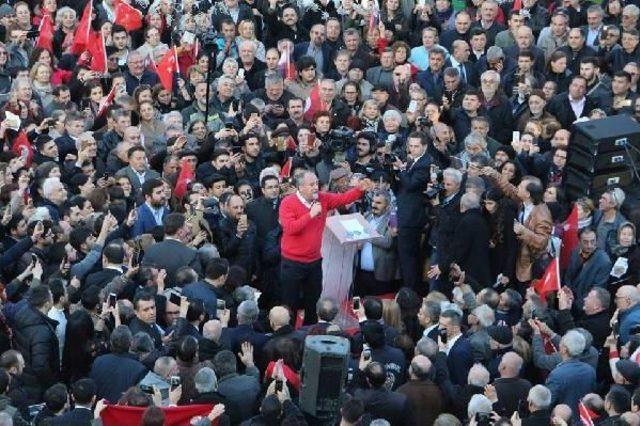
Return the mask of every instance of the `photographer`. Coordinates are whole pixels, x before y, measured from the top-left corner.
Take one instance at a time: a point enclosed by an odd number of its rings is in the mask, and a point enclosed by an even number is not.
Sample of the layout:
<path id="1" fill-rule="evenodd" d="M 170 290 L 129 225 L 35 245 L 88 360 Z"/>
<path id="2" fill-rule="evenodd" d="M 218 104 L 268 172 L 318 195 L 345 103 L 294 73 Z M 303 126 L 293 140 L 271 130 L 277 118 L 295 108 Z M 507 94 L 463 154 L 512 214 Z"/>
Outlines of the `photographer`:
<path id="1" fill-rule="evenodd" d="M 370 175 L 375 170 L 380 168 L 380 164 L 376 160 L 375 155 L 377 143 L 376 135 L 372 132 L 361 132 L 356 139 L 355 151 L 356 157 L 348 160 L 352 173 L 360 173 L 366 175 Z"/>
<path id="2" fill-rule="evenodd" d="M 410 134 L 407 143 L 408 154 L 406 163 L 397 158 L 393 165 L 397 171 L 396 176 L 398 212 L 398 246 L 400 265 L 404 286 L 410 287 L 417 290 L 422 279 L 422 259 L 421 240 L 423 229 L 426 224 L 426 214 L 423 202 L 423 192 L 427 187 L 429 180 L 429 172 L 432 161 L 431 157 L 426 152 L 429 139 L 426 133 L 415 132 Z"/>

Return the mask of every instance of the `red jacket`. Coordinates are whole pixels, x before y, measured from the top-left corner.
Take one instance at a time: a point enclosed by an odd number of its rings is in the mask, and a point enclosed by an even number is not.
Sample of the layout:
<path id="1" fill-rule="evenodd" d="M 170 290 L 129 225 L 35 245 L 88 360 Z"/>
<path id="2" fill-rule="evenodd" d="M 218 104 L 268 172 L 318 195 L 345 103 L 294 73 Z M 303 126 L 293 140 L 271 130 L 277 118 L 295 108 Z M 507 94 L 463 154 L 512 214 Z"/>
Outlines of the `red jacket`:
<path id="1" fill-rule="evenodd" d="M 330 210 L 352 203 L 362 197 L 363 193 L 358 187 L 342 194 L 321 192 L 317 195 L 322 208 L 321 214 L 312 219 L 309 213 L 310 209 L 303 204 L 295 193 L 285 197 L 281 203 L 279 211 L 279 218 L 283 231 L 281 243 L 281 253 L 283 258 L 303 263 L 310 263 L 321 259 L 321 249 L 322 235 L 327 215 Z"/>

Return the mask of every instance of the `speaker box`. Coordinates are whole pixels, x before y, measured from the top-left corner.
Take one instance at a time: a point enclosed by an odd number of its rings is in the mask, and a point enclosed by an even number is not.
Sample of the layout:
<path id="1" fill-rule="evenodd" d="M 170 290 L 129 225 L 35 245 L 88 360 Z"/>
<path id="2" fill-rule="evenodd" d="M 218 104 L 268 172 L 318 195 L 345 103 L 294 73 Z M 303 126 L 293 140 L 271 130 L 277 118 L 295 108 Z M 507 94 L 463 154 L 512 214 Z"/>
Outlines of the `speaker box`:
<path id="1" fill-rule="evenodd" d="M 306 337 L 301 372 L 301 388 L 299 400 L 299 404 L 302 411 L 316 417 L 327 418 L 337 415 L 344 400 L 350 350 L 350 345 L 348 339 L 337 336 L 319 335 Z"/>
<path id="2" fill-rule="evenodd" d="M 625 151 L 624 146 L 627 143 L 635 147 L 640 149 L 640 124 L 627 115 L 617 115 L 602 119 L 594 120 L 578 123 L 574 125 L 574 134 L 570 145 L 570 149 L 576 148 L 580 149 L 589 154 L 594 155 L 614 151 Z M 630 147 L 629 150 L 634 151 Z"/>

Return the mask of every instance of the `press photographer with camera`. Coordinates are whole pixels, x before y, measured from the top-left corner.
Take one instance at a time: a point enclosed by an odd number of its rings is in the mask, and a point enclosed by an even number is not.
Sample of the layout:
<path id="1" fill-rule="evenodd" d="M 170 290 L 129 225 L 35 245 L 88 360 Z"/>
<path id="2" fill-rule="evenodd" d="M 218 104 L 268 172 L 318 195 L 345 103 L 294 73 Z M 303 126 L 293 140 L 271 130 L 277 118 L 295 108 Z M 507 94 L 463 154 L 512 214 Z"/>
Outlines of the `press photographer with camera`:
<path id="1" fill-rule="evenodd" d="M 377 136 L 372 132 L 362 132 L 356 137 L 355 150 L 356 156 L 349 159 L 348 162 L 353 173 L 361 173 L 365 175 L 370 175 L 375 170 L 380 168 L 380 165 L 376 159 L 375 155 L 377 144 Z"/>

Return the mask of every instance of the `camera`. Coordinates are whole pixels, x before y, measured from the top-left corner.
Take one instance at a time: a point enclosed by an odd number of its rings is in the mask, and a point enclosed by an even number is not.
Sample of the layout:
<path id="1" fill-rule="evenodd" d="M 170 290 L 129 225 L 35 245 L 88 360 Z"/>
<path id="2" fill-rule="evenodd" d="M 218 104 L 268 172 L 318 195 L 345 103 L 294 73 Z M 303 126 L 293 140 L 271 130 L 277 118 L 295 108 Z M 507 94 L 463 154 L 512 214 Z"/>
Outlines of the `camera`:
<path id="1" fill-rule="evenodd" d="M 442 342 L 442 343 L 447 344 L 448 340 L 447 330 L 443 328 L 438 330 L 439 335 Z"/>
<path id="2" fill-rule="evenodd" d="M 430 127 L 432 124 L 431 119 L 430 121 L 428 117 L 418 117 L 416 120 L 416 126 L 419 127 Z"/>
<path id="3" fill-rule="evenodd" d="M 443 173 L 440 169 L 436 173 L 436 183 L 432 184 L 433 185 L 424 192 L 425 196 L 429 199 L 433 199 L 442 192 L 444 191 Z"/>
<path id="4" fill-rule="evenodd" d="M 328 135 L 327 145 L 331 151 L 336 152 L 342 152 L 349 148 L 354 143 L 355 139 L 355 131 L 345 126 L 341 126 L 331 130 Z"/>
<path id="5" fill-rule="evenodd" d="M 476 423 L 479 426 L 487 426 L 491 424 L 491 413 L 489 413 L 477 412 L 475 417 Z"/>

